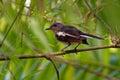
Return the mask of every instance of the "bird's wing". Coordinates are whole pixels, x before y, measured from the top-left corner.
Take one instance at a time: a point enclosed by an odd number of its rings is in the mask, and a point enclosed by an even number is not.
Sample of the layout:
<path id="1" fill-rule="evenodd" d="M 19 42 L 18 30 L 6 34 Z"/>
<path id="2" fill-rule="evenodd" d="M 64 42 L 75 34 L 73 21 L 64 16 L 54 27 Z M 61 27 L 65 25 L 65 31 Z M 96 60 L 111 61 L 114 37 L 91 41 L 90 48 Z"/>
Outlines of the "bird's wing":
<path id="1" fill-rule="evenodd" d="M 78 39 L 80 39 L 76 36 L 62 31 L 58 31 L 56 34 L 59 36 L 63 36 L 63 37 L 67 36 L 72 37 Z"/>
<path id="2" fill-rule="evenodd" d="M 88 38 L 95 38 L 100 40 L 104 40 L 104 38 L 99 37 L 91 34 L 83 33 L 81 34 L 80 35 L 80 36 Z"/>
<path id="3" fill-rule="evenodd" d="M 80 38 L 80 36 L 79 31 L 75 28 L 71 26 L 66 26 L 62 28 L 58 31 L 59 33 L 57 34 L 62 34 L 62 36 L 66 36 L 64 35 L 78 39 Z"/>
<path id="4" fill-rule="evenodd" d="M 67 26 L 63 27 L 60 31 L 66 32 L 65 33 L 66 35 L 72 37 L 77 38 L 75 39 L 79 39 L 82 38 L 80 39 L 91 38 L 95 38 L 101 40 L 105 40 L 103 38 L 90 34 L 84 33 L 81 31 L 72 26 Z"/>

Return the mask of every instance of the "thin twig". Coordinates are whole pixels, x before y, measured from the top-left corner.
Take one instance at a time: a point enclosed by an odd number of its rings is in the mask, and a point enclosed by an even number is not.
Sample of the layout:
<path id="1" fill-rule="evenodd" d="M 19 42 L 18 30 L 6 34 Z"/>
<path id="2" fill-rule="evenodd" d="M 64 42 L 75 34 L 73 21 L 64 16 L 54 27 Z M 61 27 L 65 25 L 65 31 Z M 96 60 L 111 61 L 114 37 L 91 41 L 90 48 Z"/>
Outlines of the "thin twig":
<path id="1" fill-rule="evenodd" d="M 84 0 L 90 11 L 93 15 L 95 18 L 96 16 L 96 20 L 97 19 L 106 27 L 110 34 L 112 38 L 113 35 L 111 34 L 113 34 L 111 29 L 110 26 L 111 25 L 109 25 L 103 20 L 98 16 L 96 14 L 92 8 L 91 7 L 88 1 L 89 0 Z"/>
<path id="2" fill-rule="evenodd" d="M 0 48 L 1 48 L 3 44 L 9 33 L 16 21 L 20 15 L 24 7 L 24 3 L 25 3 L 26 0 L 24 0 L 24 2 L 23 2 L 21 7 L 19 11 L 15 17 L 9 28 L 4 37 L 0 44 Z"/>
<path id="3" fill-rule="evenodd" d="M 37 58 L 46 58 L 50 60 L 54 67 L 56 71 L 58 80 L 60 80 L 59 73 L 59 72 L 55 64 L 51 58 L 54 58 L 52 57 L 63 55 L 77 52 L 90 51 L 102 49 L 113 48 L 120 48 L 120 46 L 108 45 L 110 46 L 101 46 L 86 48 L 74 50 L 68 50 L 64 52 L 56 52 L 52 53 L 54 52 L 41 54 L 33 55 L 26 55 L 18 56 L 19 59 L 24 59 Z M 115 78 L 113 78 L 107 75 L 103 74 L 99 72 L 97 72 L 93 70 L 89 70 L 89 68 L 85 68 L 82 66 L 80 66 L 78 67 L 88 72 L 90 72 L 100 76 L 102 76 L 110 80 L 118 80 Z M 10 60 L 10 58 L 6 56 L 0 56 L 0 61 Z"/>
<path id="4" fill-rule="evenodd" d="M 77 63 L 72 61 L 68 60 L 58 57 L 54 57 L 53 59 L 62 63 L 64 63 L 68 65 L 73 66 L 75 68 L 80 69 L 93 74 L 100 76 L 109 80 L 119 80 L 117 78 L 110 76 L 106 74 L 100 72 L 96 70 L 92 70 L 88 67 L 83 66 L 85 65 L 78 64 L 78 61 Z"/>
<path id="5" fill-rule="evenodd" d="M 43 53 L 35 55 L 29 55 L 15 56 L 18 57 L 20 59 L 24 59 L 37 58 L 45 58 L 46 56 L 46 55 L 51 57 L 63 55 L 70 54 L 74 54 L 72 53 L 79 52 L 90 51 L 103 49 L 112 48 L 120 48 L 120 46 L 109 45 L 107 46 L 99 46 L 87 48 L 80 49 L 74 50 L 75 49 L 71 50 L 67 50 L 63 52 L 55 52 L 47 53 Z M 0 61 L 10 60 L 10 58 L 6 56 L 0 56 Z M 38 53 L 39 53 L 39 52 L 38 51 Z"/>
<path id="6" fill-rule="evenodd" d="M 120 46 L 109 45 L 107 46 L 100 46 L 87 48 L 79 49 L 77 50 L 76 51 L 77 52 L 90 51 L 102 49 L 111 48 L 120 48 Z M 65 51 L 66 52 L 62 54 L 65 54 L 74 53 L 75 51 L 76 50 L 74 50 L 69 50 Z"/>
<path id="7" fill-rule="evenodd" d="M 57 67 L 52 59 L 53 58 L 47 57 L 45 58 L 48 59 L 53 65 L 57 75 L 58 80 L 60 80 L 59 71 L 57 68 Z"/>

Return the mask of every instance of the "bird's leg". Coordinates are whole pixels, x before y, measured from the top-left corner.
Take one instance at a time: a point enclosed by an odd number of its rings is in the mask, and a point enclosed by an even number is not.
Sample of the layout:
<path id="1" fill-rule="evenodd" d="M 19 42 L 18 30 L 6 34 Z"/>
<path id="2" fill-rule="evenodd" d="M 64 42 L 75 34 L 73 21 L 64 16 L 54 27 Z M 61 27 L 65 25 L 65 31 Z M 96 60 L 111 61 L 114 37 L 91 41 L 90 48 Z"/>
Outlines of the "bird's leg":
<path id="1" fill-rule="evenodd" d="M 78 46 L 81 44 L 79 42 L 76 47 L 73 49 L 76 51 Z M 77 52 L 76 53 L 77 55 Z"/>
<path id="2" fill-rule="evenodd" d="M 64 51 L 64 49 L 68 48 L 71 44 L 72 43 L 68 43 L 68 45 L 64 47 L 61 51 Z"/>

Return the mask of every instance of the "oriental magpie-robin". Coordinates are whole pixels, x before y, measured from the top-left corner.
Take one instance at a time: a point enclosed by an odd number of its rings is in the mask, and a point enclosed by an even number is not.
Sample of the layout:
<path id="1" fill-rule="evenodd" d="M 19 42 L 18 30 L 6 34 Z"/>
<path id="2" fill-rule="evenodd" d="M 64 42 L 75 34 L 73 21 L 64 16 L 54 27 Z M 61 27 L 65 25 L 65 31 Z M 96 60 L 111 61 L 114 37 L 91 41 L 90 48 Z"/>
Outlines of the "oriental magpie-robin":
<path id="1" fill-rule="evenodd" d="M 77 47 L 76 45 L 75 49 L 76 50 L 78 46 L 82 43 L 83 44 L 87 44 L 88 46 L 87 38 L 95 38 L 101 40 L 105 40 L 103 38 L 96 36 L 86 33 L 83 32 L 79 30 L 73 26 L 65 26 L 61 23 L 53 23 L 50 27 L 45 30 L 51 30 L 55 33 L 55 37 L 58 38 L 56 39 L 62 42 L 67 43 L 67 47 L 66 45 L 62 50 L 63 51 L 73 43 L 77 43 Z"/>

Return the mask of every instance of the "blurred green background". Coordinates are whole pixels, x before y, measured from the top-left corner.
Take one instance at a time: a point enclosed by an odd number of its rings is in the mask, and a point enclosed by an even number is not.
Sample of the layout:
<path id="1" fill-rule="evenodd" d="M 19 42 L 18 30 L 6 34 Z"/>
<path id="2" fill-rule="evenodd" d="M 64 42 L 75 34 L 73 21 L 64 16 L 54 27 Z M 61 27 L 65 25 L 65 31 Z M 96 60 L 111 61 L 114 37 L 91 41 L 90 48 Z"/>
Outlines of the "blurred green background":
<path id="1" fill-rule="evenodd" d="M 61 43 L 56 40 L 52 31 L 47 31 L 44 29 L 48 27 L 54 22 L 61 22 L 65 24 L 66 25 L 71 25 L 85 32 L 100 36 L 105 38 L 104 42 L 99 40 L 93 39 L 88 39 L 88 41 L 89 45 L 85 45 L 81 44 L 78 48 L 78 49 L 91 47 L 95 46 L 99 46 L 110 45 L 111 43 L 110 39 L 110 35 L 104 25 L 102 24 L 95 18 L 91 15 L 89 15 L 89 11 L 88 8 L 85 3 L 84 0 L 26 0 L 25 4 L 23 0 L 0 0 L 0 42 L 2 41 L 9 28 L 12 27 L 5 40 L 1 48 L 0 49 L 0 53 L 1 57 L 5 55 L 10 57 L 11 61 L 0 61 L 0 80 L 57 80 L 57 76 L 54 68 L 52 64 L 47 60 L 43 58 L 29 59 L 20 60 L 15 56 L 24 55 L 33 55 L 38 54 L 37 49 L 41 52 L 40 54 L 54 52 L 59 52 L 65 45 Z M 62 56 L 58 56 L 60 57 L 54 59 L 56 65 L 60 73 L 60 80 L 109 80 L 113 78 L 115 78 L 115 80 L 120 79 L 120 51 L 119 49 L 115 49 L 111 48 L 113 49 L 108 49 L 98 50 L 94 51 L 80 52 L 76 55 L 77 54 L 70 54 Z M 115 33 L 115 28 L 116 26 L 118 31 L 120 30 L 119 24 L 120 26 L 120 0 L 89 0 L 90 4 L 97 14 L 99 16 L 107 23 L 110 25 L 114 35 Z M 67 49 L 72 49 L 76 46 L 74 45 Z M 15 20 L 16 15 L 17 19 Z M 11 24 L 14 23 L 14 25 Z M 120 31 L 118 34 L 119 35 Z"/>

